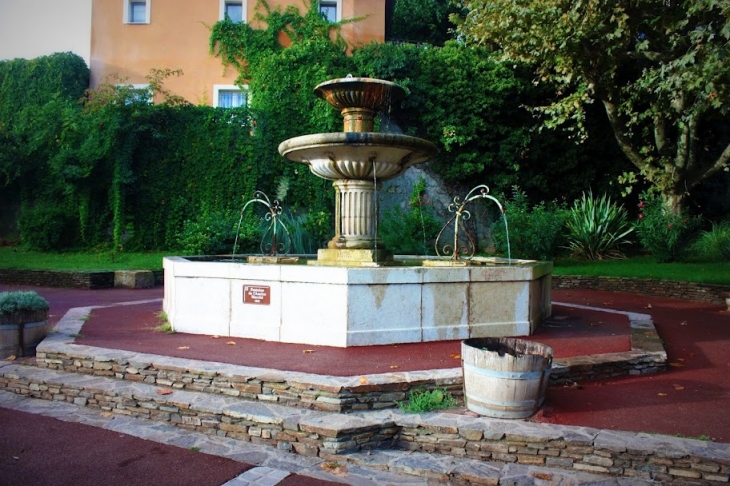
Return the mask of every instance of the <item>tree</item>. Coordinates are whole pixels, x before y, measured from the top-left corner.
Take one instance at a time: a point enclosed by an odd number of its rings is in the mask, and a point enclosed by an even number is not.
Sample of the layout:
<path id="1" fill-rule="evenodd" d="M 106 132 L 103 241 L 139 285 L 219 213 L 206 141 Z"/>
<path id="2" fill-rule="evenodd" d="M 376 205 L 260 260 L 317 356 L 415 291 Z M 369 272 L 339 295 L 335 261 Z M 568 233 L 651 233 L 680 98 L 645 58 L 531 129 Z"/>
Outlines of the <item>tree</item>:
<path id="1" fill-rule="evenodd" d="M 424 43 L 441 46 L 447 41 L 454 38 L 452 31 L 454 26 L 449 19 L 451 14 L 459 13 L 461 9 L 450 0 L 396 0 L 393 12 L 392 25 L 388 35 L 389 40 L 416 43 Z"/>
<path id="2" fill-rule="evenodd" d="M 527 63 L 535 67 L 536 82 L 551 82 L 558 88 L 558 96 L 550 105 L 532 108 L 546 117 L 545 127 L 568 124 L 580 138 L 584 136 L 585 105 L 597 98 L 603 105 L 616 139 L 627 158 L 662 195 L 667 206 L 675 214 L 683 210 L 690 190 L 717 172 L 727 170 L 730 157 L 730 137 L 727 129 L 730 110 L 730 69 L 727 63 L 730 50 L 730 0 L 534 0 L 518 2 L 511 0 L 463 0 L 469 13 L 459 21 L 458 32 L 466 41 L 499 49 L 502 60 Z"/>

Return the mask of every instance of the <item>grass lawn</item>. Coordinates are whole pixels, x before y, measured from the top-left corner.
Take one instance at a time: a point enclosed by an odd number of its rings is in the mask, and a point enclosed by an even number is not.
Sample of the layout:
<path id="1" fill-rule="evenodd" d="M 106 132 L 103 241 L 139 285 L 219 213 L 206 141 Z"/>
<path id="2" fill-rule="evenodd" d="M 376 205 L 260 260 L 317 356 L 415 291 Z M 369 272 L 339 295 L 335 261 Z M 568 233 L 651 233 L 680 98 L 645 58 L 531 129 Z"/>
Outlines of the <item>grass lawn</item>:
<path id="1" fill-rule="evenodd" d="M 699 282 L 704 283 L 730 285 L 730 262 L 703 262 L 657 263 L 650 257 L 641 256 L 623 260 L 587 261 L 562 258 L 555 261 L 554 275 L 573 275 L 626 277 Z M 171 252 L 132 253 L 46 253 L 22 250 L 14 247 L 0 247 L 0 268 L 90 271 L 133 270 L 162 270 L 162 256 L 172 255 Z"/>
<path id="2" fill-rule="evenodd" d="M 172 254 L 169 252 L 135 253 L 114 253 L 110 252 L 92 253 L 47 253 L 21 250 L 15 247 L 0 247 L 0 268 L 29 269 L 63 271 L 102 271 L 125 270 L 162 270 L 162 257 Z"/>
<path id="3" fill-rule="evenodd" d="M 662 280 L 687 281 L 714 284 L 730 285 L 730 262 L 693 262 L 671 263 L 657 263 L 650 257 L 642 256 L 621 260 L 588 261 L 568 259 L 558 259 L 554 265 L 554 275 L 563 275 L 608 276 L 620 277 L 647 278 Z"/>

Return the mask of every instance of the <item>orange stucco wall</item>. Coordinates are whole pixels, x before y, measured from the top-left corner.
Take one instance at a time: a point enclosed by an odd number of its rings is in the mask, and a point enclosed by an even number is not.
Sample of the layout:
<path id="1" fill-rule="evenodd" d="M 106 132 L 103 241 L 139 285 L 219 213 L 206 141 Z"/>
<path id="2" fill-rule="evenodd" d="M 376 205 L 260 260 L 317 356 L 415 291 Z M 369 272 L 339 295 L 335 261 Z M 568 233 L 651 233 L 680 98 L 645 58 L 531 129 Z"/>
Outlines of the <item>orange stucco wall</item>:
<path id="1" fill-rule="evenodd" d="M 224 70 L 220 59 L 211 56 L 208 51 L 209 27 L 218 21 L 220 13 L 220 0 L 151 0 L 150 24 L 127 24 L 123 22 L 124 0 L 93 0 L 91 44 L 91 86 L 96 87 L 110 75 L 115 74 L 126 79 L 130 84 L 146 83 L 145 76 L 154 68 L 182 69 L 183 77 L 167 79 L 165 87 L 174 93 L 182 96 L 194 104 L 212 104 L 214 84 L 233 84 L 237 74 L 233 69 Z M 342 0 L 342 18 L 365 16 L 364 20 L 343 26 L 342 31 L 344 37 L 352 45 L 384 40 L 385 20 L 385 0 Z M 274 8 L 292 3 L 299 6 L 302 12 L 306 4 L 304 0 L 268 0 L 269 5 Z M 248 18 L 253 20 L 257 0 L 248 0 Z"/>

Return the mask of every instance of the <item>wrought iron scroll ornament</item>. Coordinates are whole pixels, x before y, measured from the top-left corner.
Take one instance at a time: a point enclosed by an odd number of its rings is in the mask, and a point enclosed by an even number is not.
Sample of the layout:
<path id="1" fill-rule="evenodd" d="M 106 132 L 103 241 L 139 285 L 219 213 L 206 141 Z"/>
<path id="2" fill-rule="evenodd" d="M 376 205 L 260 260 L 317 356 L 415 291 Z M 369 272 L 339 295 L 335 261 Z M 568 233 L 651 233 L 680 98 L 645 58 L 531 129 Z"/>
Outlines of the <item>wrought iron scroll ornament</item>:
<path id="1" fill-rule="evenodd" d="M 437 236 L 435 244 L 435 248 L 436 252 L 439 257 L 450 256 L 452 260 L 459 260 L 463 257 L 470 260 L 474 255 L 476 251 L 476 246 L 474 240 L 462 223 L 471 218 L 471 213 L 465 208 L 467 204 L 478 199 L 489 199 L 495 202 L 504 217 L 504 209 L 498 200 L 489 194 L 490 190 L 487 186 L 482 184 L 475 187 L 468 193 L 462 202 L 460 196 L 455 196 L 452 203 L 448 207 L 448 211 L 454 214 L 446 223 Z M 446 237 L 446 229 L 453 225 L 453 243 L 448 243 L 444 244 L 443 241 Z M 462 234 L 467 238 L 465 243 L 459 235 Z"/>
<path id="2" fill-rule="evenodd" d="M 257 190 L 254 194 L 254 198 L 246 202 L 241 210 L 233 252 L 234 258 L 236 250 L 239 233 L 245 211 L 248 206 L 254 203 L 260 203 L 267 207 L 267 212 L 263 218 L 270 223 L 262 237 L 260 247 L 262 254 L 272 256 L 289 253 L 292 245 L 290 232 L 280 219 L 282 212 L 282 208 L 281 203 L 277 200 L 271 201 L 264 192 Z M 283 236 L 284 241 L 280 241 L 279 235 Z"/>

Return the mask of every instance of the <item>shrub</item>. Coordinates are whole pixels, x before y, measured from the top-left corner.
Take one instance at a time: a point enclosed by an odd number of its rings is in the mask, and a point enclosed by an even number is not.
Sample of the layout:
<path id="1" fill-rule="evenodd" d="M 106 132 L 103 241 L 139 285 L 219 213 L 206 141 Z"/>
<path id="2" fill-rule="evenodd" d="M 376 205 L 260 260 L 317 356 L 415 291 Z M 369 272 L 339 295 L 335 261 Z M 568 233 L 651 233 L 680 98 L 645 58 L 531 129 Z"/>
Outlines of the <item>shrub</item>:
<path id="1" fill-rule="evenodd" d="M 23 209 L 18 220 L 21 241 L 28 249 L 42 251 L 53 251 L 73 246 L 76 226 L 74 221 L 62 207 L 46 203 L 35 206 Z"/>
<path id="2" fill-rule="evenodd" d="M 628 221 L 623 205 L 617 205 L 605 194 L 599 198 L 595 198 L 590 190 L 587 196 L 585 192 L 581 198 L 577 200 L 569 211 L 566 220 L 567 239 L 568 243 L 566 247 L 576 256 L 583 257 L 592 260 L 608 258 L 625 258 L 621 248 L 632 243 L 626 237 L 635 230 Z"/>
<path id="3" fill-rule="evenodd" d="M 515 258 L 550 260 L 557 255 L 565 240 L 563 230 L 566 218 L 566 210 L 555 203 L 549 204 L 542 202 L 531 207 L 524 192 L 515 187 L 511 199 L 505 201 L 504 207 L 509 230 L 509 237 L 510 257 Z M 498 219 L 490 225 L 491 234 L 498 252 L 507 255 L 507 232 L 502 220 Z"/>
<path id="4" fill-rule="evenodd" d="M 730 221 L 719 223 L 713 223 L 711 230 L 707 231 L 703 231 L 693 245 L 691 249 L 692 253 L 703 259 L 714 261 L 730 261 Z"/>
<path id="5" fill-rule="evenodd" d="M 186 220 L 181 231 L 177 236 L 179 249 L 185 254 L 192 255 L 207 255 L 228 254 L 232 253 L 238 230 L 239 219 L 230 213 L 223 211 L 204 211 L 196 220 Z M 251 224 L 248 219 L 243 219 L 241 226 L 236 253 L 250 252 L 254 247 L 254 242 L 256 238 L 256 225 Z"/>
<path id="6" fill-rule="evenodd" d="M 701 218 L 691 216 L 687 214 L 674 214 L 665 207 L 662 199 L 654 195 L 642 194 L 642 200 L 639 204 L 640 211 L 636 231 L 638 238 L 644 249 L 653 255 L 659 263 L 679 261 L 690 254 L 691 245 L 702 223 Z"/>
<path id="7" fill-rule="evenodd" d="M 23 311 L 41 311 L 48 310 L 49 306 L 48 301 L 33 291 L 15 291 L 13 292 L 4 292 L 0 293 L 0 315 L 7 315 Z"/>
<path id="8" fill-rule="evenodd" d="M 441 226 L 434 215 L 433 210 L 426 195 L 426 181 L 422 176 L 412 190 L 406 210 L 397 205 L 393 209 L 385 211 L 378 225 L 378 237 L 390 251 L 396 254 L 407 255 L 426 255 L 434 253 L 433 242 L 438 234 Z"/>

